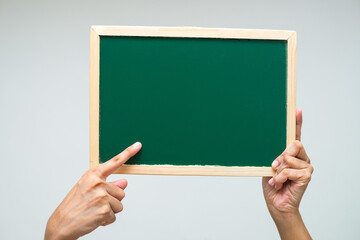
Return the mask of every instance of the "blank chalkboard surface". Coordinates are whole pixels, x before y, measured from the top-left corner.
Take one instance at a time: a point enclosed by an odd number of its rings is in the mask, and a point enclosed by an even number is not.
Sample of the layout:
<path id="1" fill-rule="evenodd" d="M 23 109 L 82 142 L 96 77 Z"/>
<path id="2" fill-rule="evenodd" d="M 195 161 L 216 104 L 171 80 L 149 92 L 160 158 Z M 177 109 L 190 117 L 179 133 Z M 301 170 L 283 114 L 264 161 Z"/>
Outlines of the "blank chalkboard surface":
<path id="1" fill-rule="evenodd" d="M 295 137 L 295 68 L 296 34 L 290 31 L 187 28 L 124 27 L 92 27 L 91 34 L 90 99 L 90 116 L 91 166 L 93 167 L 108 160 L 136 141 L 142 142 L 143 146 L 142 150 L 117 172 L 122 173 L 155 174 L 263 176 L 272 174 L 271 163 Z"/>

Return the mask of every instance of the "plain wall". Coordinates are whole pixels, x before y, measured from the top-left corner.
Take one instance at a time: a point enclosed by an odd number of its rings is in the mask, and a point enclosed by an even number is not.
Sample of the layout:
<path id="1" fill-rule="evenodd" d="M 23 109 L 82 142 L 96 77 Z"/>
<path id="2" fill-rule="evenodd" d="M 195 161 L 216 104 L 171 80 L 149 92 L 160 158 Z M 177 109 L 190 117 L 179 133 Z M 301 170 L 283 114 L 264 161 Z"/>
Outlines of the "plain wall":
<path id="1" fill-rule="evenodd" d="M 304 220 L 314 239 L 356 239 L 360 236 L 359 220 L 360 208 L 359 179 L 358 174 L 360 166 L 359 148 L 360 59 L 360 5 L 360 1 L 228 1 L 170 1 L 52 1 L 0 0 L 0 150 L 1 156 L 0 179 L 1 194 L 0 205 L 0 239 L 42 239 L 48 218 L 89 165 L 89 38 L 91 25 L 189 26 L 296 30 L 298 35 L 297 80 L 297 106 L 304 109 L 303 142 L 315 168 L 312 180 L 302 200 L 301 211 Z M 107 227 L 101 227 L 85 238 L 87 239 L 279 239 L 277 231 L 268 212 L 262 195 L 261 178 L 146 176 L 129 175 L 123 212 L 118 215 L 117 222 Z M 110 180 L 122 177 L 114 175 Z"/>

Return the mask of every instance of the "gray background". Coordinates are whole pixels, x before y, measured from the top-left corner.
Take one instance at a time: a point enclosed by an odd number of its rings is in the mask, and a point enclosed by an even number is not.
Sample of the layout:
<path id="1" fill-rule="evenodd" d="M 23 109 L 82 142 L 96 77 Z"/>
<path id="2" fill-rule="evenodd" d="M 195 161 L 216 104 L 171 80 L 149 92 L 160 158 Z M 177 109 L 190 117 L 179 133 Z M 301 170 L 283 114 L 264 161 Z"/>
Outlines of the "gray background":
<path id="1" fill-rule="evenodd" d="M 0 180 L 1 193 L 0 206 L 0 239 L 41 239 L 49 216 L 88 167 L 89 151 L 89 34 L 91 25 L 135 25 L 225 27 L 296 30 L 298 34 L 297 89 L 297 105 L 304 109 L 303 142 L 315 168 L 313 178 L 301 204 L 301 213 L 310 232 L 315 239 L 358 239 L 360 234 L 358 217 L 360 213 L 359 200 L 359 134 L 359 104 L 360 1 L 175 1 L 20 1 L 0 0 L 0 149 L 1 157 Z M 101 227 L 89 235 L 87 239 L 278 239 L 277 231 L 267 211 L 262 194 L 261 178 L 134 176 L 126 176 L 129 181 L 124 211 L 118 215 L 117 222 L 107 227 Z M 110 181 L 121 177 L 112 176 Z"/>

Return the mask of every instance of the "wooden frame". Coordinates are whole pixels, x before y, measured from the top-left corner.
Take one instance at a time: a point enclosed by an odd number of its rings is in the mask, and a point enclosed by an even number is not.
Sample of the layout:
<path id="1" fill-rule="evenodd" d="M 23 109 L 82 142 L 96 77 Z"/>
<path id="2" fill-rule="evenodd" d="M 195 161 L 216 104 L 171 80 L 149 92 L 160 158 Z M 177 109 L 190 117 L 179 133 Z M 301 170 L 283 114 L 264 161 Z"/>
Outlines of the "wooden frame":
<path id="1" fill-rule="evenodd" d="M 296 129 L 296 56 L 297 40 L 295 31 L 267 30 L 235 29 L 204 28 L 190 27 L 149 27 L 127 26 L 92 26 L 90 37 L 90 167 L 93 168 L 99 166 L 99 76 L 100 36 L 142 36 L 165 37 L 213 38 L 253 39 L 283 40 L 287 41 L 287 130 L 287 137 L 286 141 L 287 145 L 291 144 L 295 139 Z M 229 176 L 272 176 L 274 172 L 271 167 L 233 167 L 211 166 L 184 166 L 162 165 L 124 165 L 115 173 L 128 174 L 144 174 L 167 175 Z"/>

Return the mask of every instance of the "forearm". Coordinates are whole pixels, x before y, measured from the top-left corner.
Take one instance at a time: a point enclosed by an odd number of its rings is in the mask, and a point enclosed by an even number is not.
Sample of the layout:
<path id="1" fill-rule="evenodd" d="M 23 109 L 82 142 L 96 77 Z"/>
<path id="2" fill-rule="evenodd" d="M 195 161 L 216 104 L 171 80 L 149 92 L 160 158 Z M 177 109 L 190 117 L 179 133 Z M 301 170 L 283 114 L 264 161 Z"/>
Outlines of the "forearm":
<path id="1" fill-rule="evenodd" d="M 277 227 L 279 233 L 282 240 L 290 240 L 288 239 L 295 240 L 299 239 L 304 240 L 308 240 L 312 239 L 302 219 L 301 215 L 298 211 L 294 213 L 280 214 L 271 214 L 274 221 Z"/>

